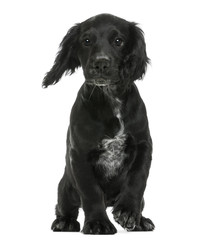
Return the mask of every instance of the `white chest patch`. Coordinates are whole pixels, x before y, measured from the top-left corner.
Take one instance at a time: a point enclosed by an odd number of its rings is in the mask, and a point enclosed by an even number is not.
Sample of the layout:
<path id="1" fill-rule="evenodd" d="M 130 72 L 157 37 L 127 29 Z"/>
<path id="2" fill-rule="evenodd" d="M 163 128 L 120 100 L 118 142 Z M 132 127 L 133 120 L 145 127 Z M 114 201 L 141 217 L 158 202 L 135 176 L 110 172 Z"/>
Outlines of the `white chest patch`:
<path id="1" fill-rule="evenodd" d="M 97 165 L 101 165 L 101 166 L 104 170 L 105 177 L 109 179 L 115 176 L 116 176 L 123 165 L 123 162 L 126 156 L 125 151 L 125 147 L 126 147 L 125 143 L 127 136 L 124 132 L 124 124 L 121 118 L 121 102 L 118 98 L 114 100 L 118 102 L 117 107 L 115 107 L 113 111 L 115 116 L 119 119 L 120 127 L 119 131 L 117 133 L 114 137 L 115 138 L 104 138 L 101 142 L 101 149 L 105 150 L 105 152 L 101 154 L 98 161 L 97 160 Z"/>

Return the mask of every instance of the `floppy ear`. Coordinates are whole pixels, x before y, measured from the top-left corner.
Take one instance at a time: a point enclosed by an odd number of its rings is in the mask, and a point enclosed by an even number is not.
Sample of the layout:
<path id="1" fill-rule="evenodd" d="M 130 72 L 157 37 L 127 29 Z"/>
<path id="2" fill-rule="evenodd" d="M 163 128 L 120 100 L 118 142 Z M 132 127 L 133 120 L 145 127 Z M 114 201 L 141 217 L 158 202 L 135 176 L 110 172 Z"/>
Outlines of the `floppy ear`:
<path id="1" fill-rule="evenodd" d="M 60 44 L 59 48 L 59 52 L 58 52 L 53 66 L 49 72 L 47 72 L 45 77 L 44 78 L 42 86 L 46 88 L 48 85 L 55 84 L 59 81 L 62 76 L 64 72 L 72 74 L 75 70 L 77 68 L 80 66 L 80 62 L 77 56 L 77 46 L 80 29 L 79 23 L 69 30 L 64 38 Z"/>
<path id="2" fill-rule="evenodd" d="M 146 71 L 147 67 L 147 65 L 150 61 L 150 60 L 147 56 L 146 50 L 146 46 L 144 38 L 144 34 L 142 30 L 138 27 L 137 27 L 135 23 L 130 23 L 130 41 L 127 50 L 127 54 L 124 61 L 123 74 L 124 78 L 128 78 L 132 81 L 139 79 L 142 79 Z"/>

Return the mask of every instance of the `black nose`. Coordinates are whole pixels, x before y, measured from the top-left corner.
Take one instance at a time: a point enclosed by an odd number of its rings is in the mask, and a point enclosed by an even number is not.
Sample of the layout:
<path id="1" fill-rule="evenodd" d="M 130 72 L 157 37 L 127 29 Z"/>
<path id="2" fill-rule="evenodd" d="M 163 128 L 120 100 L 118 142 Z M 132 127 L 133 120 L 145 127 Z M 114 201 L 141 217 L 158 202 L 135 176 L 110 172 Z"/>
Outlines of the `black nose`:
<path id="1" fill-rule="evenodd" d="M 106 58 L 99 58 L 98 60 L 98 58 L 94 61 L 93 66 L 93 68 L 97 74 L 105 73 L 109 70 L 110 66 L 110 60 Z"/>

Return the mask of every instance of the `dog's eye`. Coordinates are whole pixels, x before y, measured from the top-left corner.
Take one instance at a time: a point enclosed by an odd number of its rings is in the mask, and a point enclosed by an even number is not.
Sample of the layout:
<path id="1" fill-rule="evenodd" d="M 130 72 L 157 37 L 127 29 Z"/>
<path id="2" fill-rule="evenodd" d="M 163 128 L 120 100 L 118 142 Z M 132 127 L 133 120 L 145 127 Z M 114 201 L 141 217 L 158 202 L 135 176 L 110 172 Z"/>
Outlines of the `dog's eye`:
<path id="1" fill-rule="evenodd" d="M 121 46 L 123 45 L 123 40 L 120 38 L 116 38 L 114 42 L 116 46 L 120 47 Z"/>
<path id="2" fill-rule="evenodd" d="M 86 46 L 90 46 L 91 44 L 91 40 L 88 38 L 87 38 L 83 40 L 83 45 Z"/>

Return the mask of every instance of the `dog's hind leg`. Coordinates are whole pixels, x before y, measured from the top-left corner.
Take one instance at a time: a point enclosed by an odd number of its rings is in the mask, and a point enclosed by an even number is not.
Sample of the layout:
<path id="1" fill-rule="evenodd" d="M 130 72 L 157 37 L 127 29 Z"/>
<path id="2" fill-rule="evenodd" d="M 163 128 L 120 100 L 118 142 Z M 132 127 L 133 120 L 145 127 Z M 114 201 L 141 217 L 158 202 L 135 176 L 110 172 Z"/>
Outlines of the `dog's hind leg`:
<path id="1" fill-rule="evenodd" d="M 76 191 L 71 185 L 68 181 L 68 180 L 65 173 L 59 184 L 58 189 L 58 203 L 56 206 L 56 219 L 52 224 L 51 229 L 54 231 L 63 231 L 76 232 L 80 231 L 80 225 L 78 221 L 77 220 L 78 214 L 78 210 L 80 206 L 80 199 Z"/>

